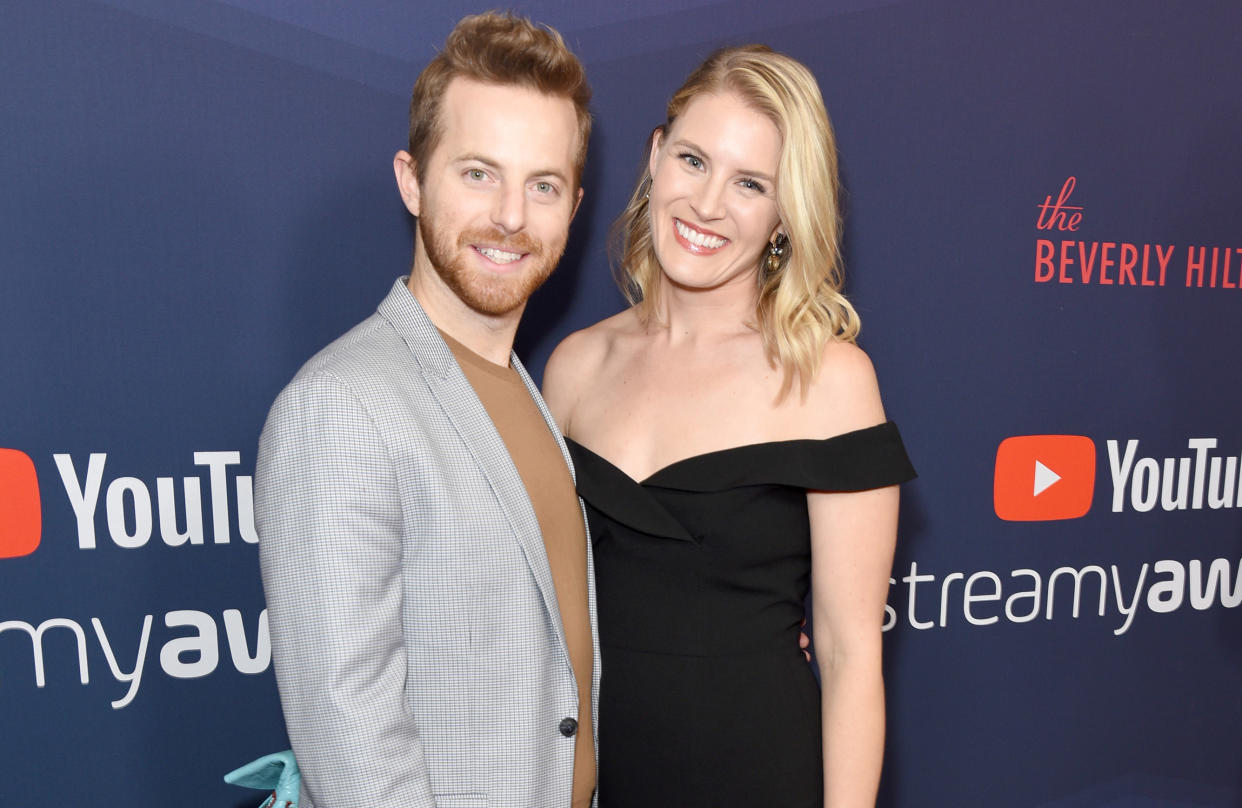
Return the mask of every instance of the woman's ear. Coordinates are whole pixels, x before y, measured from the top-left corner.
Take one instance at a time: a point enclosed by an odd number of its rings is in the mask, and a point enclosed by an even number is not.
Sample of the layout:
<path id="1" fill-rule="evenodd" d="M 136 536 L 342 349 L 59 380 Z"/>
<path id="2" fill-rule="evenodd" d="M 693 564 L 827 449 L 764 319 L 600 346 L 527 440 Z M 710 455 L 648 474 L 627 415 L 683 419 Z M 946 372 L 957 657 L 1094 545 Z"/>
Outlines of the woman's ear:
<path id="1" fill-rule="evenodd" d="M 665 132 L 662 125 L 655 128 L 652 132 L 649 138 L 649 149 L 648 172 L 650 177 L 654 177 L 656 172 L 657 158 L 659 150 L 663 142 Z"/>

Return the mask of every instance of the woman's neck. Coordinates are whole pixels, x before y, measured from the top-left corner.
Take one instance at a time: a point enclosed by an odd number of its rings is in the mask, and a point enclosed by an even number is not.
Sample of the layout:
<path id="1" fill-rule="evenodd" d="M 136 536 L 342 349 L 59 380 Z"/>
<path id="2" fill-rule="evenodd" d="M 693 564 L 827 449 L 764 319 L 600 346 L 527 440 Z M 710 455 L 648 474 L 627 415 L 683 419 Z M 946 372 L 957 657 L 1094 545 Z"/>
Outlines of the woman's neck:
<path id="1" fill-rule="evenodd" d="M 752 278 L 739 278 L 737 282 L 708 290 L 679 287 L 662 276 L 661 282 L 657 328 L 666 331 L 666 337 L 672 343 L 711 341 L 738 336 L 743 333 L 754 333 L 755 310 L 757 294 Z"/>

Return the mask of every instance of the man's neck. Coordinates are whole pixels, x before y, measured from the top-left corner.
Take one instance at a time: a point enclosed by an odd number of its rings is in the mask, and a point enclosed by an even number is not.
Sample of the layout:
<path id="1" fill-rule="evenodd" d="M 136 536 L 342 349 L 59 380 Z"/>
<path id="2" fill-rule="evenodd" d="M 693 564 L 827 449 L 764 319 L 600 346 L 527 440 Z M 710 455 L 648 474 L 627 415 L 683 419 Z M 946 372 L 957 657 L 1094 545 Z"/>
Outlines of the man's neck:
<path id="1" fill-rule="evenodd" d="M 516 332 L 525 304 L 503 315 L 492 315 L 481 313 L 468 306 L 443 281 L 435 270 L 429 267 L 420 267 L 416 260 L 407 282 L 407 287 L 433 324 L 478 355 L 498 365 L 508 366 Z"/>

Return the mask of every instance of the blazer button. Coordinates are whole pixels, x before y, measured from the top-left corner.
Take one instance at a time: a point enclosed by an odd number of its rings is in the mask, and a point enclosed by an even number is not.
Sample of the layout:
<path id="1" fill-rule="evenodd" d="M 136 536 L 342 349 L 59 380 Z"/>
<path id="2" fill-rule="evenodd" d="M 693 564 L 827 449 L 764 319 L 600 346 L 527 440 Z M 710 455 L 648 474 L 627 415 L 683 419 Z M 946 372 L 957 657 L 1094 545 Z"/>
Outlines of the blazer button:
<path id="1" fill-rule="evenodd" d="M 573 737 L 577 731 L 578 723 L 573 717 L 567 717 L 562 719 L 558 728 L 561 734 L 566 737 Z"/>

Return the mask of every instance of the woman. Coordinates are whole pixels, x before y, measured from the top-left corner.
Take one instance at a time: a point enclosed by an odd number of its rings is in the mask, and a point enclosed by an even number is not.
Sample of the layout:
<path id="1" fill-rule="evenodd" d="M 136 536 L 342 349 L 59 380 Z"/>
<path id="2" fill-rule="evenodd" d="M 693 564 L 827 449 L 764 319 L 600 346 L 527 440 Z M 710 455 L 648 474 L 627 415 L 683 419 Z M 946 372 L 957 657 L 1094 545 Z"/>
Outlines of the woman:
<path id="1" fill-rule="evenodd" d="M 653 133 L 646 169 L 620 221 L 623 283 L 634 306 L 566 339 L 552 354 L 545 376 L 545 397 L 570 441 L 593 538 L 603 667 L 600 710 L 600 796 L 602 808 L 873 806 L 881 767 L 884 721 L 880 628 L 895 540 L 899 483 L 913 476 L 896 428 L 885 420 L 872 365 L 853 341 L 859 321 L 841 289 L 836 148 L 818 87 L 804 65 L 760 45 L 718 51 L 693 73 L 668 104 L 667 122 Z M 823 686 L 823 700 L 797 642 L 809 580 L 814 579 L 813 639 Z"/>

